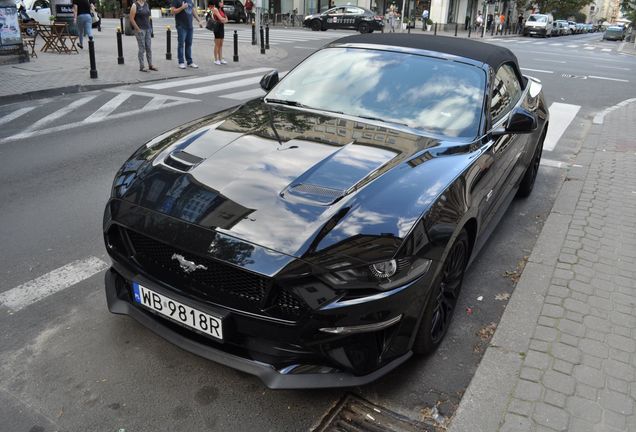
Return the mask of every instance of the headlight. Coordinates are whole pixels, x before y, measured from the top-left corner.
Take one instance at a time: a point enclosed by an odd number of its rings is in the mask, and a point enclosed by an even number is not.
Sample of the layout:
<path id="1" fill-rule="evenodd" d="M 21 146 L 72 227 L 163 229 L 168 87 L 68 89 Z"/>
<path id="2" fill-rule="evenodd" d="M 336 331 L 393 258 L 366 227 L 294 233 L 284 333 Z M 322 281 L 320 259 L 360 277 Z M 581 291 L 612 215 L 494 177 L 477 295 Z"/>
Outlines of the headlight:
<path id="1" fill-rule="evenodd" d="M 417 257 L 410 257 L 406 258 L 394 259 L 375 263 L 369 265 L 354 265 L 348 262 L 342 262 L 328 267 L 332 272 L 322 275 L 326 282 L 337 288 L 355 289 L 357 288 L 387 290 L 406 284 L 416 279 L 425 273 L 430 268 L 431 260 Z"/>

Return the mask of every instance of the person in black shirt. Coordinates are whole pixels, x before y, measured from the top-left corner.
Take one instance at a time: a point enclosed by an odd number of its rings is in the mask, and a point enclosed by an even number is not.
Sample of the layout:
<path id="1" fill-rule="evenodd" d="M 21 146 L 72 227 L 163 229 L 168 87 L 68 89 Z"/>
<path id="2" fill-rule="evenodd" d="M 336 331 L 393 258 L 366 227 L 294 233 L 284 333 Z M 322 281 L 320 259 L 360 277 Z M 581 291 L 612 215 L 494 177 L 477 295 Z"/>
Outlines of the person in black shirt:
<path id="1" fill-rule="evenodd" d="M 73 12 L 74 22 L 78 29 L 79 39 L 78 47 L 83 49 L 83 39 L 85 35 L 90 38 L 92 38 L 92 21 L 91 10 L 92 6 L 88 0 L 73 0 Z"/>
<path id="2" fill-rule="evenodd" d="M 136 0 L 132 5 L 130 11 L 130 21 L 135 33 L 138 44 L 138 56 L 140 67 L 140 71 L 145 72 L 149 71 L 144 67 L 144 54 L 146 56 L 149 68 L 148 69 L 154 71 L 159 70 L 152 64 L 151 35 L 150 15 L 151 13 L 148 3 L 144 0 Z"/>
<path id="3" fill-rule="evenodd" d="M 188 67 L 195 68 L 199 67 L 193 62 L 191 54 L 191 49 L 194 32 L 192 22 L 193 17 L 199 22 L 199 28 L 203 26 L 192 0 L 172 0 L 171 6 L 171 10 L 175 17 L 175 21 L 178 39 L 177 55 L 179 68 L 186 69 L 186 64 L 184 61 L 184 47 L 185 49 L 185 59 Z"/>

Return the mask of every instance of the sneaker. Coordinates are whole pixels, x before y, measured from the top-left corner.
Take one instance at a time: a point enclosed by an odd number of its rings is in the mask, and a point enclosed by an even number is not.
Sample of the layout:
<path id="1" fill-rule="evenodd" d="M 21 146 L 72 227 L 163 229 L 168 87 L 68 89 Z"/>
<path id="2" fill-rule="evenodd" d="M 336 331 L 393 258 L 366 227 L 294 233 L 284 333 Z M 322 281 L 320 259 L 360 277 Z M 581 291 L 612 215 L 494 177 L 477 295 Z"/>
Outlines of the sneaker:
<path id="1" fill-rule="evenodd" d="M 215 60 L 214 63 L 216 65 L 220 65 L 222 64 L 221 61 L 217 60 Z"/>
<path id="2" fill-rule="evenodd" d="M 81 49 L 83 49 L 83 45 L 79 43 L 77 43 L 77 46 Z"/>
<path id="3" fill-rule="evenodd" d="M 192 63 L 188 65 L 188 67 L 193 68 L 195 69 L 199 67 L 197 64 L 193 63 Z"/>
<path id="4" fill-rule="evenodd" d="M 181 63 L 177 66 L 181 69 L 186 69 L 186 65 L 183 63 Z"/>
<path id="5" fill-rule="evenodd" d="M 220 62 L 222 64 L 227 64 L 227 60 L 226 62 L 223 58 Z"/>

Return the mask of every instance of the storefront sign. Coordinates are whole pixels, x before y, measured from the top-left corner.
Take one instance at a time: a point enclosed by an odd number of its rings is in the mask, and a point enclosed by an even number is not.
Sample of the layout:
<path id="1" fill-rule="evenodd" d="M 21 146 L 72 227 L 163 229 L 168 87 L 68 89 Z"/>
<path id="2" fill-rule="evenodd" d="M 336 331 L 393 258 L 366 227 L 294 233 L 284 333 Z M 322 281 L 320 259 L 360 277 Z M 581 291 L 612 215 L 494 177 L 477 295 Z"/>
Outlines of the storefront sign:
<path id="1" fill-rule="evenodd" d="M 0 46 L 16 45 L 20 45 L 22 44 L 18 19 L 17 10 L 15 6 L 11 7 L 0 7 Z"/>

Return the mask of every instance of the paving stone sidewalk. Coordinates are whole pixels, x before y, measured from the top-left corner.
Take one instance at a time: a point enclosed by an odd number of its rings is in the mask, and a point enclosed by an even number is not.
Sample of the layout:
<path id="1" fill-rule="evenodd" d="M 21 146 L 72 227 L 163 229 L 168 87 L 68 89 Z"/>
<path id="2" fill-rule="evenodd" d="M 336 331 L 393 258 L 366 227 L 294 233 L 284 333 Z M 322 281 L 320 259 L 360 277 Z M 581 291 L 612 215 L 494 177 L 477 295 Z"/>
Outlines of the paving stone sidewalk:
<path id="1" fill-rule="evenodd" d="M 457 411 L 450 428 L 451 432 L 478 431 L 556 431 L 591 432 L 636 431 L 636 100 L 608 113 L 603 124 L 593 125 L 566 179 L 493 339 Z"/>
<path id="2" fill-rule="evenodd" d="M 193 41 L 192 53 L 194 62 L 201 68 L 181 70 L 177 66 L 176 38 L 172 37 L 171 47 L 172 61 L 166 60 L 166 29 L 156 29 L 155 36 L 152 40 L 153 61 L 160 71 L 147 73 L 140 72 L 137 57 L 137 42 L 134 36 L 123 36 L 123 49 L 124 65 L 119 65 L 117 61 L 116 31 L 112 28 L 97 32 L 94 28 L 97 79 L 90 79 L 90 66 L 87 41 L 78 54 L 43 53 L 39 51 L 43 44 L 41 37 L 36 39 L 37 58 L 33 58 L 28 63 L 5 65 L 0 65 L 0 104 L 26 99 L 117 85 L 132 84 L 157 80 L 234 71 L 248 68 L 268 66 L 275 67 L 279 62 L 287 57 L 287 50 L 272 46 L 264 55 L 260 54 L 260 47 L 245 43 L 239 43 L 239 62 L 233 62 L 233 45 L 230 31 L 226 31 L 228 37 L 224 42 L 224 56 L 229 65 L 219 66 L 213 64 L 213 41 L 197 39 Z"/>

